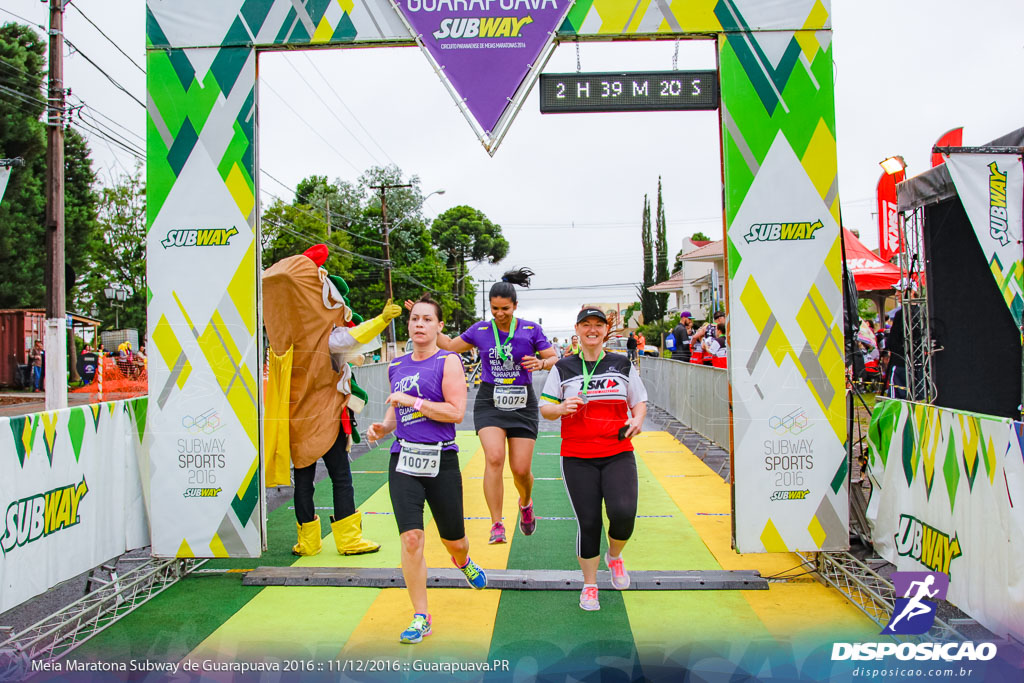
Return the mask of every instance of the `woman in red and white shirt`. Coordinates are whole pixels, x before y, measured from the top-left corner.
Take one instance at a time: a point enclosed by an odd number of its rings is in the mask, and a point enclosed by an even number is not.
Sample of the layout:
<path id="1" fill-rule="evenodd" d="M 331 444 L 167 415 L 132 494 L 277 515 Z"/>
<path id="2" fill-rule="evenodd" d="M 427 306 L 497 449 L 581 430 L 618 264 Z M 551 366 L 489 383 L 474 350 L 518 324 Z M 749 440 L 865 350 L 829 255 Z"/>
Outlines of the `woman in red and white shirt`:
<path id="1" fill-rule="evenodd" d="M 596 582 L 602 530 L 602 502 L 609 517 L 607 564 L 611 573 L 613 587 L 622 590 L 629 587 L 629 576 L 624 567 L 621 552 L 632 534 L 636 517 L 638 489 L 637 468 L 630 438 L 640 433 L 647 410 L 647 394 L 636 368 L 624 354 L 605 354 L 603 347 L 610 331 L 604 312 L 596 308 L 585 308 L 578 314 L 576 328 L 581 344 L 581 352 L 559 360 L 551 371 L 542 392 L 541 415 L 548 420 L 561 419 L 561 463 L 563 480 L 578 522 L 577 553 L 584 580 L 580 603 L 582 609 L 590 611 L 600 609 Z"/>

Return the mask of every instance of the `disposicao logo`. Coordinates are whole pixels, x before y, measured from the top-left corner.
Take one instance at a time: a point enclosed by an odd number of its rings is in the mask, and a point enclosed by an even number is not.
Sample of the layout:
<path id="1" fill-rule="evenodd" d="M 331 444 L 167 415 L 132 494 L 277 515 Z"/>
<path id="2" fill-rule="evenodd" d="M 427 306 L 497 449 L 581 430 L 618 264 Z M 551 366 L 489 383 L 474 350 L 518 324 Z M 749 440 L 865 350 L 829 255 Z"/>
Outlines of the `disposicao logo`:
<path id="1" fill-rule="evenodd" d="M 929 631 L 934 623 L 937 600 L 945 599 L 949 583 L 948 575 L 937 572 L 894 572 L 891 576 L 896 596 L 894 608 L 888 623 L 881 633 L 887 635 L 920 635 Z M 987 661 L 993 659 L 997 653 L 996 644 L 989 643 L 959 642 L 898 642 L 834 643 L 831 657 L 832 661 L 845 660 L 880 660 L 888 656 L 893 656 L 902 661 L 914 660 L 919 661 Z"/>
<path id="2" fill-rule="evenodd" d="M 227 229 L 193 229 L 173 230 L 169 231 L 161 243 L 164 248 L 176 247 L 211 246 L 221 246 L 228 245 L 231 237 L 239 233 L 234 227 Z"/>
<path id="3" fill-rule="evenodd" d="M 84 476 L 80 483 L 63 486 L 42 494 L 37 494 L 12 502 L 6 510 L 4 532 L 0 539 L 0 545 L 5 555 L 14 549 L 64 529 L 77 525 L 80 520 L 78 513 L 79 505 L 89 489 Z"/>
<path id="4" fill-rule="evenodd" d="M 824 226 L 820 220 L 811 222 L 775 223 L 753 224 L 744 238 L 747 243 L 758 242 L 809 240 L 814 239 L 814 233 Z"/>

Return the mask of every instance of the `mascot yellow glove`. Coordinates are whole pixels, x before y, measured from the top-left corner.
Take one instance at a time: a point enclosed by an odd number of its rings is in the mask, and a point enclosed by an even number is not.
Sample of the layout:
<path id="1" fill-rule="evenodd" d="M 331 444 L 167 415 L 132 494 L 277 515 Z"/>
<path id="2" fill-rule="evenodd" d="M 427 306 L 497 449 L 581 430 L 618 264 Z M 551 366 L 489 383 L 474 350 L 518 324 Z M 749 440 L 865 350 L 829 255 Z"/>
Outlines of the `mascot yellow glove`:
<path id="1" fill-rule="evenodd" d="M 382 310 L 381 317 L 383 317 L 386 322 L 390 322 L 393 319 L 398 318 L 401 314 L 402 308 L 389 299 Z"/>
<path id="2" fill-rule="evenodd" d="M 365 344 L 381 333 L 392 319 L 397 318 L 401 313 L 401 307 L 395 304 L 389 299 L 385 305 L 381 314 L 373 319 L 366 321 L 353 328 L 348 329 L 351 335 L 359 344 Z"/>

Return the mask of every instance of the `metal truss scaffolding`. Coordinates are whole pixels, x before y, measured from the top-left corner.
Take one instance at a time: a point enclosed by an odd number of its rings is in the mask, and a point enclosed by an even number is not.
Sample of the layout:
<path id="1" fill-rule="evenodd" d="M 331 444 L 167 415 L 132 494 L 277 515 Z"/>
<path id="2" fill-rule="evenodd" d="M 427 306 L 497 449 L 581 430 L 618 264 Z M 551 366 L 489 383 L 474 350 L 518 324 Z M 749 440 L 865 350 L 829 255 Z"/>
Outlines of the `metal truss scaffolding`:
<path id="1" fill-rule="evenodd" d="M 882 629 L 887 624 L 895 606 L 895 590 L 893 584 L 873 570 L 866 564 L 847 552 L 821 552 L 809 557 L 797 553 L 801 558 L 814 565 L 818 574 L 826 583 L 839 591 Z M 936 617 L 932 629 L 927 633 L 920 636 L 890 636 L 897 640 L 909 642 L 929 641 L 934 642 L 965 641 L 966 637 L 944 621 Z"/>
<path id="2" fill-rule="evenodd" d="M 925 279 L 924 214 L 923 206 L 901 214 L 899 226 L 904 250 L 898 255 L 901 274 L 900 302 L 903 314 L 907 384 L 908 399 L 933 404 L 936 394 L 932 370 L 933 343 L 930 332 L 930 317 Z"/>
<path id="3" fill-rule="evenodd" d="M 104 565 L 93 570 L 87 580 L 86 595 L 51 615 L 0 643 L 0 680 L 19 680 L 31 672 L 31 661 L 52 661 L 62 658 L 98 633 L 114 623 L 206 562 L 207 560 L 143 558 L 143 563 L 119 575 L 116 565 Z"/>

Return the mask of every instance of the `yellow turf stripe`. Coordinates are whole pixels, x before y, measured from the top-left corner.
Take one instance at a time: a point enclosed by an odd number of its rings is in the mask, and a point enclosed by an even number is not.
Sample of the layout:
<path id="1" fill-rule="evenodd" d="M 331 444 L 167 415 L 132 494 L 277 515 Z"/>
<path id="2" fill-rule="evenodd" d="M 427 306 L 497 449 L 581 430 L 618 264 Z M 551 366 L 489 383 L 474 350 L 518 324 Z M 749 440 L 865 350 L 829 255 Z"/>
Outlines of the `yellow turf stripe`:
<path id="1" fill-rule="evenodd" d="M 339 655 L 340 659 L 357 657 L 362 652 L 390 658 L 446 658 L 455 657 L 483 661 L 488 653 L 501 591 L 490 590 L 476 591 L 467 587 L 463 589 L 428 589 L 428 602 L 433 621 L 435 634 L 444 634 L 443 638 L 430 637 L 413 647 L 398 644 L 398 636 L 411 620 L 413 610 L 405 589 L 383 589 L 366 613 Z M 470 542 L 470 556 L 484 568 L 506 568 L 510 544 L 487 546 L 490 524 L 482 487 L 482 478 L 485 459 L 482 448 L 477 448 L 468 462 L 462 460 L 464 516 L 486 518 L 466 521 L 467 535 Z M 425 526 L 425 555 L 428 568 L 446 568 L 452 566 L 450 558 L 439 537 L 435 523 L 431 520 Z M 515 490 L 508 476 L 503 507 L 506 518 L 515 513 L 517 495 L 509 495 L 509 489 Z M 508 537 L 511 542 L 512 529 L 508 528 Z"/>
<path id="2" fill-rule="evenodd" d="M 196 662 L 211 659 L 219 661 L 293 659 L 331 660 L 350 636 L 362 615 L 380 591 L 368 588 L 300 587 L 267 587 L 194 649 L 185 659 Z"/>
<path id="3" fill-rule="evenodd" d="M 731 548 L 730 517 L 696 513 L 730 513 L 730 487 L 673 437 L 665 432 L 653 432 L 636 442 L 637 454 L 657 477 L 661 485 L 686 516 L 722 568 L 729 570 L 756 569 L 766 576 L 789 570 L 795 573 L 804 569 L 792 570 L 801 560 L 793 553 L 737 554 Z M 737 592 L 749 605 L 770 634 L 777 638 L 789 638 L 803 634 L 822 638 L 841 633 L 851 638 L 869 639 L 877 636 L 877 626 L 866 617 L 837 591 L 815 581 L 802 581 L 789 583 L 771 583 L 768 591 L 743 591 Z"/>

